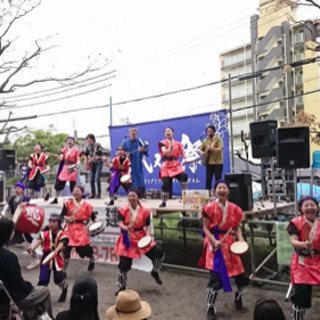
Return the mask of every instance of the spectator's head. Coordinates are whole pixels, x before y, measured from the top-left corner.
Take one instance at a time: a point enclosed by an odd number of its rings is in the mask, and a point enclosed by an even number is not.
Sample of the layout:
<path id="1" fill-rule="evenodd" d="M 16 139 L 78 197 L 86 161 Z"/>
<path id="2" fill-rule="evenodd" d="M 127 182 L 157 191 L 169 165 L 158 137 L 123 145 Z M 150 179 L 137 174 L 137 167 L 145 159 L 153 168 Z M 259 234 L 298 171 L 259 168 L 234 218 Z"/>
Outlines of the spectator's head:
<path id="1" fill-rule="evenodd" d="M 132 290 L 124 290 L 119 292 L 116 299 L 116 304 L 107 310 L 107 320 L 142 320 L 146 319 L 151 316 L 152 311 L 150 305 L 145 301 L 141 301 L 140 297 L 138 293 Z"/>
<path id="2" fill-rule="evenodd" d="M 285 320 L 285 317 L 283 312 L 281 308 L 277 302 L 273 299 L 258 299 L 255 305 L 254 311 L 253 320 L 271 320 L 269 319 L 276 320 Z"/>
<path id="3" fill-rule="evenodd" d="M 99 320 L 98 311 L 98 290 L 96 281 L 92 278 L 88 277 L 86 278 L 80 279 L 75 282 L 73 287 L 72 296 L 70 302 L 70 319 L 75 320 L 80 320 L 84 319 L 89 320 Z"/>
<path id="4" fill-rule="evenodd" d="M 14 224 L 12 220 L 10 220 L 3 218 L 4 219 L 0 219 L 0 247 L 2 247 L 13 237 L 14 233 Z"/>

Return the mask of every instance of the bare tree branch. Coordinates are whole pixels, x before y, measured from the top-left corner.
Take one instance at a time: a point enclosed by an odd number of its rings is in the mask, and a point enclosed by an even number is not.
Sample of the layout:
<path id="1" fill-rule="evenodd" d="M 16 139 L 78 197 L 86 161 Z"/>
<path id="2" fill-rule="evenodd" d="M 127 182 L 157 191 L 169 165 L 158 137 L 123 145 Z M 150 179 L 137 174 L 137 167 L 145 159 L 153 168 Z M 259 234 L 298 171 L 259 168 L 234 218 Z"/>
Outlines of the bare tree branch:
<path id="1" fill-rule="evenodd" d="M 23 59 L 22 60 L 17 68 L 6 78 L 0 86 L 0 92 L 3 93 L 7 93 L 13 91 L 7 90 L 5 90 L 5 88 L 11 79 L 20 71 L 25 67 L 27 66 L 28 62 L 40 54 L 41 50 L 41 49 L 39 46 L 31 55 Z"/>
<path id="2" fill-rule="evenodd" d="M 305 0 L 306 2 L 310 2 L 310 4 L 318 8 L 319 9 L 320 9 L 320 5 L 313 0 Z"/>

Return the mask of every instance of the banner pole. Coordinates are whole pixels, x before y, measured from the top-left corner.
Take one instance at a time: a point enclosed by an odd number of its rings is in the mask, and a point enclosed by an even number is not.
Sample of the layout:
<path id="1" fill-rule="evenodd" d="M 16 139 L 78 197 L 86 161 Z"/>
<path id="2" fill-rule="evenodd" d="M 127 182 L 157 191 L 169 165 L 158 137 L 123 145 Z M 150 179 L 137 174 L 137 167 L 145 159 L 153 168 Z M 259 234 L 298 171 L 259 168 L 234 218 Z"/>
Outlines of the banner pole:
<path id="1" fill-rule="evenodd" d="M 234 165 L 234 152 L 233 135 L 233 129 L 232 108 L 231 83 L 231 74 L 228 75 L 229 93 L 229 105 L 230 123 L 230 135 L 231 153 L 231 173 L 234 173 L 235 170 Z"/>

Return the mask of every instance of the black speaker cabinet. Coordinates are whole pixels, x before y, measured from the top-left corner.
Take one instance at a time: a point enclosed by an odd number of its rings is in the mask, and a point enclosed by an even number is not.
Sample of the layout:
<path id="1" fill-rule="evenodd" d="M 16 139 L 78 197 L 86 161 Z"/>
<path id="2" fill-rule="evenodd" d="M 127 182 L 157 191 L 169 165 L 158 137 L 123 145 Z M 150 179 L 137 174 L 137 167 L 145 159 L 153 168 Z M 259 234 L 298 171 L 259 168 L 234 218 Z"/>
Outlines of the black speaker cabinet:
<path id="1" fill-rule="evenodd" d="M 252 177 L 250 173 L 236 173 L 234 174 L 225 174 L 225 180 L 229 183 L 230 191 L 229 200 L 234 203 L 238 205 L 243 211 L 248 211 L 253 209 L 253 205 L 252 182 Z"/>
<path id="2" fill-rule="evenodd" d="M 300 127 L 283 127 L 277 129 L 277 157 L 278 167 L 283 168 L 310 168 L 310 148 L 309 127 L 302 126 Z"/>
<path id="3" fill-rule="evenodd" d="M 250 135 L 252 150 L 252 156 L 255 158 L 274 157 L 276 154 L 276 138 L 277 120 L 267 120 L 263 121 L 254 122 L 250 123 Z"/>
<path id="4" fill-rule="evenodd" d="M 5 193 L 6 189 L 5 191 L 5 173 L 2 171 L 0 171 L 0 202 L 2 202 L 6 200 Z"/>
<path id="5" fill-rule="evenodd" d="M 15 155 L 15 150 L 11 149 L 0 149 L 0 170 L 7 171 L 14 171 L 15 169 L 16 156 Z"/>

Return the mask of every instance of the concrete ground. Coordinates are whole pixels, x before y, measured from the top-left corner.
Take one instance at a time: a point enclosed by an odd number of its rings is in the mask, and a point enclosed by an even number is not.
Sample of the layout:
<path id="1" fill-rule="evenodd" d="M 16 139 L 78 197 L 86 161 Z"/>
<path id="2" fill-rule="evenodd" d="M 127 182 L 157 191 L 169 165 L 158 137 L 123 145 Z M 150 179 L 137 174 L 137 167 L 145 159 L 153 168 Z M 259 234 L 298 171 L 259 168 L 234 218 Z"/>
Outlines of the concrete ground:
<path id="1" fill-rule="evenodd" d="M 152 315 L 151 319 L 158 320 L 166 320 L 172 318 L 183 320 L 192 319 L 206 319 L 205 289 L 208 277 L 207 273 L 191 274 L 187 274 L 177 271 L 172 271 L 164 269 L 161 273 L 161 277 L 164 282 L 162 286 L 157 285 L 147 272 L 131 270 L 128 279 L 128 288 L 136 290 L 140 295 L 143 300 L 147 300 L 152 308 Z M 69 308 L 69 302 L 71 295 L 71 289 L 75 280 L 81 277 L 85 277 L 89 275 L 97 281 L 99 292 L 99 311 L 100 319 L 106 319 L 106 312 L 107 308 L 115 303 L 116 278 L 117 274 L 116 266 L 100 263 L 96 263 L 96 268 L 91 272 L 87 271 L 88 261 L 82 260 L 72 260 L 69 265 L 67 280 L 70 288 L 66 303 L 57 303 L 60 292 L 59 288 L 51 281 L 49 285 L 52 300 L 54 315 L 61 311 Z M 262 298 L 273 298 L 277 300 L 285 312 L 287 318 L 289 320 L 291 304 L 284 302 L 284 298 L 287 288 L 285 287 L 266 284 L 262 287 L 257 287 L 250 285 L 243 294 L 243 299 L 244 307 L 242 311 L 235 311 L 233 303 L 233 293 L 220 293 L 216 303 L 218 319 L 230 319 L 245 320 L 252 319 L 254 305 L 257 299 Z M 29 271 L 24 268 L 30 261 L 30 257 L 20 249 L 14 248 L 13 250 L 18 256 L 21 265 L 24 278 L 30 281 L 35 285 L 37 283 L 39 272 L 39 268 Z M 320 312 L 320 294 L 319 290 L 314 290 L 313 307 L 307 311 L 306 319 L 313 320 L 318 320 Z"/>

